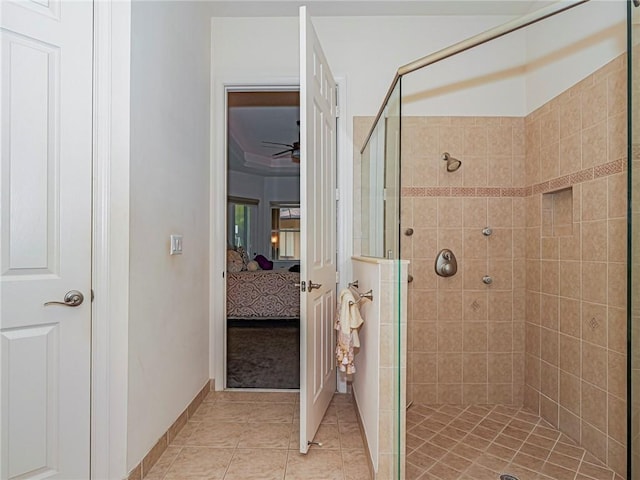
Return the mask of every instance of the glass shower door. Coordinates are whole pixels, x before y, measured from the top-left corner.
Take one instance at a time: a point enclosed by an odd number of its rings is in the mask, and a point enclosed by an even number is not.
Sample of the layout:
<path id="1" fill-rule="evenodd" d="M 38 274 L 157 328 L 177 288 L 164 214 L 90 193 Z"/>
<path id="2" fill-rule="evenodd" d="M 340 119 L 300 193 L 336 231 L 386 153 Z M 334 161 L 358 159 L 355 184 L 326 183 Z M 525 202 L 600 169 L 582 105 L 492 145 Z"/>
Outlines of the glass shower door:
<path id="1" fill-rule="evenodd" d="M 404 478 L 405 460 L 406 348 L 406 274 L 407 262 L 400 261 L 400 214 L 401 192 L 400 188 L 401 128 L 401 82 L 399 79 L 386 100 L 385 106 L 362 151 L 361 178 L 362 255 L 394 261 L 393 291 L 385 293 L 393 304 L 393 335 L 386 344 L 392 346 L 391 352 L 380 352 L 390 356 L 381 362 L 392 367 L 382 369 L 381 376 L 391 372 L 393 378 L 384 380 L 393 386 L 392 391 L 386 392 L 380 399 L 381 415 L 389 413 L 387 409 L 392 408 L 392 428 L 380 432 L 380 444 L 378 472 L 380 478 L 399 480 Z"/>

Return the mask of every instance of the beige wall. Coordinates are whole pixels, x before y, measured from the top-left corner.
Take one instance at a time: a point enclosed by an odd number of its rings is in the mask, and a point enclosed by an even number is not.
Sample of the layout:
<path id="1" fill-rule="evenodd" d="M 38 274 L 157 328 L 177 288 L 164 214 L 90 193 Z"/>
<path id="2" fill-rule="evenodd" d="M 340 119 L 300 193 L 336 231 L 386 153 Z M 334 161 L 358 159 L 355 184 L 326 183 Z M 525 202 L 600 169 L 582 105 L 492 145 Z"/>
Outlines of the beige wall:
<path id="1" fill-rule="evenodd" d="M 524 169 L 524 120 L 519 117 L 404 117 L 403 121 L 402 214 L 402 231 L 409 227 L 415 231 L 412 236 L 402 235 L 402 257 L 410 260 L 410 271 L 414 279 L 409 289 L 408 398 L 417 402 L 466 404 L 483 403 L 521 404 L 523 396 L 524 352 L 524 200 L 521 185 Z M 434 270 L 434 259 L 442 248 L 451 249 L 458 259 L 458 274 L 448 278 L 438 277 Z M 457 172 L 447 172 L 441 157 L 444 151 L 464 162 Z M 492 276 L 493 284 L 485 285 L 482 281 L 484 275 Z M 483 236 L 482 229 L 488 226 L 494 231 L 490 236 Z"/>
<path id="2" fill-rule="evenodd" d="M 625 471 L 626 415 L 626 191 L 626 59 L 621 56 L 583 80 L 526 117 L 526 183 L 531 192 L 527 197 L 526 272 L 526 372 L 525 403 L 622 475 Z"/>

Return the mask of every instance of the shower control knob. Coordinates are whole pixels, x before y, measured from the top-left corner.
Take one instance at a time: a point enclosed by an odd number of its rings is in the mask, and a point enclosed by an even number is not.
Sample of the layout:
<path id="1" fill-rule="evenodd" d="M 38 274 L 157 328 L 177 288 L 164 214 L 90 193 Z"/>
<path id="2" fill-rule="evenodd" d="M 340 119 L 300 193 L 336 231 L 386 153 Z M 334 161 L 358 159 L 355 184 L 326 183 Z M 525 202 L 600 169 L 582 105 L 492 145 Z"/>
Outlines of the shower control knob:
<path id="1" fill-rule="evenodd" d="M 492 277 L 485 275 L 482 279 L 483 283 L 487 285 L 491 285 L 493 281 Z"/>
<path id="2" fill-rule="evenodd" d="M 455 272 L 452 264 L 450 263 L 445 263 L 440 267 L 439 271 L 440 275 L 445 277 L 452 276 Z"/>
<path id="3" fill-rule="evenodd" d="M 490 227 L 486 227 L 482 230 L 482 234 L 485 236 L 490 236 L 493 232 L 491 228 Z"/>
<path id="4" fill-rule="evenodd" d="M 435 265 L 435 270 L 436 274 L 442 277 L 449 277 L 455 275 L 457 271 L 457 261 L 452 251 L 448 249 L 442 249 L 438 254 L 436 258 Z"/>
<path id="5" fill-rule="evenodd" d="M 407 228 L 405 231 L 405 235 L 408 236 L 412 236 L 414 232 L 415 231 L 411 228 Z"/>

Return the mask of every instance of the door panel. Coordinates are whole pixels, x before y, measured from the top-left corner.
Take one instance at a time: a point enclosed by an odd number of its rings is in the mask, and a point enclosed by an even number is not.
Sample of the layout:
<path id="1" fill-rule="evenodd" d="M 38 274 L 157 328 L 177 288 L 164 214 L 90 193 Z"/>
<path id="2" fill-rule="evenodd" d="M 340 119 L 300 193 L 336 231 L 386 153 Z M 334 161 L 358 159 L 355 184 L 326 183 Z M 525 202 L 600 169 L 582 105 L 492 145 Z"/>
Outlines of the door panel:
<path id="1" fill-rule="evenodd" d="M 55 184 L 55 178 L 59 176 L 56 143 L 58 139 L 58 127 L 56 119 L 58 113 L 59 97 L 56 80 L 60 71 L 60 56 L 57 48 L 10 32 L 1 31 L 4 106 L 2 124 L 11 126 L 4 139 L 3 184 L 4 199 L 2 232 L 5 240 L 2 258 L 2 272 L 6 275 L 17 275 L 57 273 L 56 221 L 58 217 Z"/>
<path id="2" fill-rule="evenodd" d="M 5 400 L 11 406 L 11 414 L 8 419 L 8 458 L 12 460 L 8 464 L 8 476 L 3 478 L 14 478 L 26 472 L 48 476 L 54 474 L 58 468 L 57 451 L 58 424 L 56 416 L 58 392 L 58 386 L 52 366 L 56 365 L 59 357 L 59 329 L 57 325 L 43 325 L 38 327 L 23 328 L 4 331 L 0 334 L 1 347 L 3 354 L 2 389 Z"/>
<path id="3" fill-rule="evenodd" d="M 90 477 L 90 451 L 91 237 L 92 91 L 93 6 L 91 2 L 5 1 L 0 4 L 0 47 L 2 55 L 0 77 L 0 117 L 3 125 L 0 140 L 0 363 L 0 478 L 35 478 L 86 479 Z M 48 301 L 61 301 L 70 290 L 80 290 L 86 299 L 80 306 L 44 305 Z"/>
<path id="4" fill-rule="evenodd" d="M 306 453 L 313 439 L 336 388 L 336 376 L 334 356 L 334 319 L 336 296 L 336 84 L 305 8 L 300 7 L 300 59 L 301 149 L 301 240 L 302 246 L 301 279 L 307 282 L 307 290 L 301 296 L 301 374 L 300 397 L 300 452 Z M 312 283 L 321 285 L 309 291 Z"/>

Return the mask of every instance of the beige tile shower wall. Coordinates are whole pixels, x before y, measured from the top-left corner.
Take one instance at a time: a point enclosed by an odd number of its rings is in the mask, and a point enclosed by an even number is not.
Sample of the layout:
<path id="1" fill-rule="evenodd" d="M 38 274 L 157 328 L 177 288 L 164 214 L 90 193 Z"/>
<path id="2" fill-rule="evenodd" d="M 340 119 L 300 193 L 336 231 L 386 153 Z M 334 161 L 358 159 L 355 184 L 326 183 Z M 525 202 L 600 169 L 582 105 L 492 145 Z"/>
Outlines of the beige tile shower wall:
<path id="1" fill-rule="evenodd" d="M 525 403 L 624 477 L 626 466 L 626 232 L 626 126 L 626 60 L 621 56 L 531 114 L 525 119 L 526 141 L 526 289 L 526 318 Z"/>
<path id="2" fill-rule="evenodd" d="M 408 399 L 422 403 L 472 404 L 477 403 L 522 404 L 524 382 L 524 322 L 525 262 L 524 257 L 525 205 L 523 196 L 524 162 L 524 119 L 509 117 L 403 117 L 402 134 L 402 231 L 409 227 L 415 231 L 411 237 L 402 235 L 401 256 L 410 260 L 410 272 L 414 281 L 409 285 L 408 344 Z M 436 255 L 443 248 L 451 249 L 458 259 L 458 274 L 448 278 L 438 277 L 433 269 Z M 462 161 L 462 167 L 455 172 L 447 172 L 441 157 L 445 151 Z M 493 283 L 486 286 L 482 281 L 483 275 L 491 275 Z M 482 235 L 482 229 L 488 226 L 494 231 L 489 237 Z"/>

